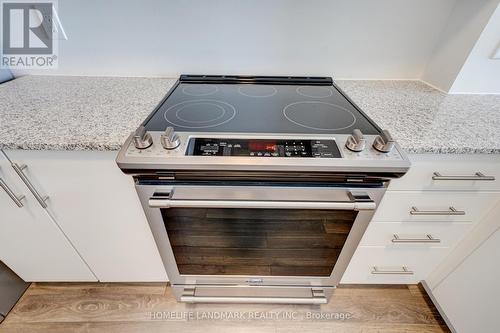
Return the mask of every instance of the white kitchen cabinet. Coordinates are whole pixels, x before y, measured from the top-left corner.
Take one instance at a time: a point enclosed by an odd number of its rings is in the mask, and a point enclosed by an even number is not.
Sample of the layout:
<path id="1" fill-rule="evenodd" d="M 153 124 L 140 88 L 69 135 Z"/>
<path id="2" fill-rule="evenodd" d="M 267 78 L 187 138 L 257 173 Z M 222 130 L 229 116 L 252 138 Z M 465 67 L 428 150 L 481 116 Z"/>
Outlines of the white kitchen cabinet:
<path id="1" fill-rule="evenodd" d="M 498 317 L 498 305 L 500 301 L 500 267 L 498 263 L 498 256 L 500 252 L 500 203 L 454 250 L 429 277 L 426 282 L 427 289 L 443 316 L 456 331 L 460 333 L 476 332 L 493 333 L 500 332 L 500 321 Z"/>
<path id="2" fill-rule="evenodd" d="M 10 164 L 0 151 L 0 178 L 4 186 L 0 190 L 0 259 L 25 281 L 96 281 L 96 278 L 62 232 L 43 208 L 39 204 L 13 171 Z M 10 191 L 16 197 L 24 196 L 20 201 L 23 206 L 19 208 L 6 191 Z"/>
<path id="3" fill-rule="evenodd" d="M 465 221 L 477 221 L 493 208 L 496 202 L 500 201 L 500 193 L 492 192 L 451 192 L 429 191 L 387 191 L 373 218 L 373 222 L 407 222 L 430 221 L 446 221 L 450 222 Z M 457 212 L 450 211 L 454 208 Z"/>
<path id="4" fill-rule="evenodd" d="M 47 203 L 47 211 L 71 240 L 80 254 L 85 260 L 99 280 L 103 282 L 126 282 L 167 281 L 166 273 L 144 214 L 135 191 L 132 178 L 122 173 L 115 163 L 116 152 L 76 151 L 39 151 L 15 150 L 6 152 L 14 163 L 27 165 L 24 172 L 41 194 L 49 196 Z"/>
<path id="5" fill-rule="evenodd" d="M 421 246 L 424 244 L 404 244 L 408 246 L 359 246 L 351 261 L 350 266 L 342 278 L 342 283 L 353 284 L 412 284 L 417 283 L 425 278 L 439 263 L 445 256 L 448 251 L 447 248 L 436 246 Z"/>
<path id="6" fill-rule="evenodd" d="M 434 268 L 438 267 L 475 225 L 487 215 L 500 201 L 500 157 L 496 155 L 409 155 L 412 165 L 409 172 L 401 178 L 392 181 L 343 276 L 341 283 L 415 283 L 428 279 Z M 405 243 L 392 243 L 395 235 L 410 241 Z M 428 242 L 428 235 L 441 240 L 439 243 Z M 372 274 L 373 267 L 378 267 L 386 272 Z M 434 171 L 447 179 L 433 179 Z M 412 274 L 403 271 L 402 267 L 406 267 Z"/>
<path id="7" fill-rule="evenodd" d="M 403 190 L 404 191 L 412 190 L 433 191 L 479 191 L 483 192 L 492 191 L 500 191 L 500 155 L 448 155 L 427 154 L 423 155 L 409 155 L 412 165 L 406 176 L 401 178 L 391 181 L 390 190 L 395 191 Z M 436 177 L 435 172 L 436 172 L 442 177 Z M 483 174 L 483 177 L 477 174 Z M 452 179 L 448 179 L 451 175 Z"/>

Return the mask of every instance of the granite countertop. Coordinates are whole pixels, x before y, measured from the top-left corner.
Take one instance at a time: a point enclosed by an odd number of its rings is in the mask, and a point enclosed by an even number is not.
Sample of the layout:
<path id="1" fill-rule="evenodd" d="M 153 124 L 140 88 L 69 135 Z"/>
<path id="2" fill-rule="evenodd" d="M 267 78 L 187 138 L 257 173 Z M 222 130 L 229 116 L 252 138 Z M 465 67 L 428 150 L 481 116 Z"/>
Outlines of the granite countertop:
<path id="1" fill-rule="evenodd" d="M 0 85 L 0 147 L 5 149 L 64 150 L 118 150 L 129 134 L 144 120 L 174 83 L 176 79 L 150 78 L 78 77 L 55 76 L 26 76 Z M 500 153 L 500 95 L 447 95 L 419 81 L 337 81 L 338 85 L 381 127 L 389 130 L 407 153 Z"/>
<path id="2" fill-rule="evenodd" d="M 7 149 L 58 150 L 118 150 L 131 132 L 149 115 L 177 80 L 173 79 L 147 78 L 49 76 L 25 76 L 0 85 L 0 147 Z"/>

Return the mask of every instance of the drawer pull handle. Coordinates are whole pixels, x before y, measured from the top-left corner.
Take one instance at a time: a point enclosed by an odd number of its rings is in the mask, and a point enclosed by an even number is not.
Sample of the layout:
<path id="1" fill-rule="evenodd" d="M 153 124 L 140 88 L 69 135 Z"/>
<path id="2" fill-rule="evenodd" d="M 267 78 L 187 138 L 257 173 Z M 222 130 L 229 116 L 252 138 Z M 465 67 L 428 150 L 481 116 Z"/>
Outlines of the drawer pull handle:
<path id="1" fill-rule="evenodd" d="M 4 189 L 4 190 L 7 194 L 18 207 L 21 208 L 24 206 L 22 200 L 26 197 L 23 195 L 16 195 L 14 192 L 1 177 L 0 180 L 0 187 Z"/>
<path id="2" fill-rule="evenodd" d="M 436 238 L 429 234 L 427 234 L 425 238 L 400 238 L 399 235 L 395 234 L 393 236 L 392 242 L 395 243 L 440 243 L 441 241 L 440 239 Z"/>
<path id="3" fill-rule="evenodd" d="M 454 216 L 459 215 L 461 216 L 466 214 L 465 211 L 460 211 L 455 208 L 452 206 L 449 207 L 449 210 L 445 211 L 422 211 L 417 208 L 413 206 L 410 211 L 411 216 L 412 215 L 452 215 Z"/>
<path id="4" fill-rule="evenodd" d="M 414 273 L 413 271 L 409 270 L 406 266 L 402 266 L 401 269 L 402 270 L 382 270 L 376 266 L 374 266 L 371 272 L 371 274 L 388 275 L 413 275 Z"/>
<path id="5" fill-rule="evenodd" d="M 476 172 L 474 176 L 446 176 L 442 175 L 438 172 L 434 172 L 433 175 L 432 179 L 435 180 L 455 180 L 476 181 L 494 181 L 496 177 L 492 176 L 487 176 L 480 172 Z"/>
<path id="6" fill-rule="evenodd" d="M 21 179 L 32 193 L 35 198 L 44 209 L 48 208 L 46 201 L 50 198 L 47 196 L 42 196 L 37 190 L 23 171 L 28 167 L 25 164 L 19 165 L 16 163 L 11 163 L 12 167 Z"/>

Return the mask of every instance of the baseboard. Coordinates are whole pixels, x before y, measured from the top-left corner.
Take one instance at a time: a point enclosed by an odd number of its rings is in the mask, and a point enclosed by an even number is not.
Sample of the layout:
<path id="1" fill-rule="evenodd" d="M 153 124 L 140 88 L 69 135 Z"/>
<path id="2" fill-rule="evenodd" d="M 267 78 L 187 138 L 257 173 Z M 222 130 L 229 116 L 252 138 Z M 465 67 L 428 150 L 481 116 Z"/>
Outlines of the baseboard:
<path id="1" fill-rule="evenodd" d="M 424 289 L 432 302 L 445 322 L 452 333 L 457 333 L 456 329 L 453 326 L 451 322 L 442 308 L 439 304 L 438 302 L 433 295 L 431 289 L 425 281 L 421 281 L 421 283 Z"/>

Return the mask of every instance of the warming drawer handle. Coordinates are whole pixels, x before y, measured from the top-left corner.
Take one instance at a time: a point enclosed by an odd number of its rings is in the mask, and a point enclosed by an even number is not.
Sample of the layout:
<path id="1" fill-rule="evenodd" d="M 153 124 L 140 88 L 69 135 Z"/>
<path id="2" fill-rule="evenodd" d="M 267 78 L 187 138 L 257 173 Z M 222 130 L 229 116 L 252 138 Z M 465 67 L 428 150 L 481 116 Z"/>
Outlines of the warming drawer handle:
<path id="1" fill-rule="evenodd" d="M 443 211 L 422 211 L 415 207 L 411 207 L 410 214 L 413 215 L 438 215 L 443 216 L 441 215 L 450 216 L 462 216 L 467 214 L 465 213 L 467 212 L 458 210 L 454 207 L 450 205 L 449 210 Z"/>
<path id="2" fill-rule="evenodd" d="M 22 200 L 26 197 L 23 195 L 16 195 L 14 192 L 1 177 L 0 180 L 0 187 L 4 189 L 4 190 L 7 194 L 14 202 L 19 208 L 22 208 L 24 206 L 22 202 Z"/>
<path id="3" fill-rule="evenodd" d="M 187 289 L 180 299 L 182 302 L 197 303 L 262 303 L 285 304 L 327 304 L 327 298 L 323 290 L 319 290 L 311 289 L 312 295 L 311 297 L 252 297 L 230 296 L 195 296 L 195 288 L 191 289 Z"/>
<path id="4" fill-rule="evenodd" d="M 398 235 L 394 233 L 392 241 L 394 243 L 440 243 L 441 241 L 440 239 L 436 238 L 429 234 L 425 235 L 427 236 L 423 238 L 402 238 Z"/>
<path id="5" fill-rule="evenodd" d="M 149 207 L 152 208 L 247 208 L 278 209 L 282 208 L 295 209 L 316 209 L 339 210 L 375 210 L 376 206 L 376 203 L 372 201 L 364 202 L 329 202 L 307 201 L 270 201 L 236 200 L 185 200 L 167 199 L 163 197 L 156 197 L 154 196 L 149 199 Z"/>
<path id="6" fill-rule="evenodd" d="M 401 270 L 382 270 L 376 266 L 374 266 L 371 272 L 371 274 L 380 275 L 412 275 L 415 273 L 407 268 L 409 267 L 403 266 L 401 268 Z"/>
<path id="7" fill-rule="evenodd" d="M 180 300 L 183 302 L 194 303 L 262 303 L 285 304 L 326 304 L 327 302 L 326 297 L 322 298 L 302 298 L 268 297 L 225 297 L 218 297 L 196 296 L 181 296 Z"/>
<path id="8" fill-rule="evenodd" d="M 450 176 L 442 175 L 438 172 L 434 172 L 432 178 L 434 180 L 449 180 L 470 181 L 495 181 L 495 177 L 493 176 L 489 176 L 485 175 L 481 172 L 476 172 L 475 175 L 471 176 Z"/>

